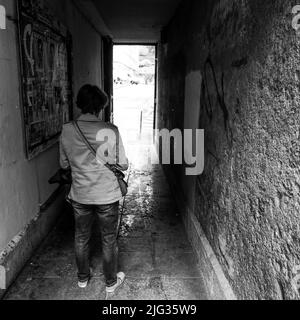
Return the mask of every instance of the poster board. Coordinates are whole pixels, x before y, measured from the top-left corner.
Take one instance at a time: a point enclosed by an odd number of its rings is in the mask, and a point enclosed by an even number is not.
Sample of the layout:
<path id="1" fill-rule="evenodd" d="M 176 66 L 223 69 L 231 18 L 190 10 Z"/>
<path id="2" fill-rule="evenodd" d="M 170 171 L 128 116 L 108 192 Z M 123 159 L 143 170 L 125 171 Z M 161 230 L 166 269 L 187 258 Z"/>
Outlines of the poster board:
<path id="1" fill-rule="evenodd" d="M 28 159 L 31 159 L 47 149 L 57 142 L 61 132 L 63 124 L 69 122 L 72 118 L 71 45 L 71 37 L 64 26 L 51 15 L 44 4 L 43 0 L 18 0 L 19 36 L 21 67 L 23 119 L 24 123 L 26 152 Z"/>

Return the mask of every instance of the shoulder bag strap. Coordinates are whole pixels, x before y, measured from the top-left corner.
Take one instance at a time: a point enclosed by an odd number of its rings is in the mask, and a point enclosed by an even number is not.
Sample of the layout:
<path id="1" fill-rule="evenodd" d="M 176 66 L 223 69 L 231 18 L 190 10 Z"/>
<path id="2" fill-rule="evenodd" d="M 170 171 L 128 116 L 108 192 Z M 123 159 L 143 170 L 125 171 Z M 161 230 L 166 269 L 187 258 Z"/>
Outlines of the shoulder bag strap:
<path id="1" fill-rule="evenodd" d="M 95 157 L 97 158 L 97 153 L 90 143 L 86 137 L 83 133 L 78 124 L 77 121 L 72 122 L 72 123 L 77 132 L 85 144 Z M 104 163 L 105 167 L 107 168 L 115 174 L 115 172 L 112 168 L 110 164 L 106 163 Z"/>

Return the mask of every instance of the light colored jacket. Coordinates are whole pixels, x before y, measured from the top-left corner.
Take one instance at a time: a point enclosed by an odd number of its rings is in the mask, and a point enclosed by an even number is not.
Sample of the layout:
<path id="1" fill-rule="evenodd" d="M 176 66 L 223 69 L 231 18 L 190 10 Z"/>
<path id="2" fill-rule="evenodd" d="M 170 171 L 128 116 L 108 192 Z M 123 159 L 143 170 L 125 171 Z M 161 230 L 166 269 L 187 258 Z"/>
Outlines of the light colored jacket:
<path id="1" fill-rule="evenodd" d="M 109 123 L 99 120 L 95 115 L 87 114 L 82 116 L 77 120 L 80 128 L 90 143 L 97 152 L 97 159 L 92 153 L 85 144 L 72 123 L 65 124 L 60 139 L 60 164 L 63 169 L 71 168 L 72 172 L 72 185 L 68 198 L 82 204 L 89 204 L 100 205 L 111 204 L 121 200 L 122 196 L 117 179 L 113 173 L 103 165 L 106 161 L 111 164 L 119 164 L 124 172 L 128 169 L 128 160 L 126 156 L 122 140 L 117 127 Z M 112 133 L 119 138 L 119 144 L 117 144 L 116 139 L 110 138 L 103 138 Z M 117 145 L 119 145 L 119 150 L 117 150 Z"/>

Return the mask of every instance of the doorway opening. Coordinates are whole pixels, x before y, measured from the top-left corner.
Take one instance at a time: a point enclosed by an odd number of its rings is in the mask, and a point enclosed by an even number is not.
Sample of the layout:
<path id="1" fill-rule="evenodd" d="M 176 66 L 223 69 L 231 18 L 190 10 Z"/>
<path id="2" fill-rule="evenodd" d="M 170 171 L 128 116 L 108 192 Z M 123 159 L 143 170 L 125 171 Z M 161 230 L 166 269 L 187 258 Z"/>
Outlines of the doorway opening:
<path id="1" fill-rule="evenodd" d="M 114 45 L 113 56 L 113 77 L 114 81 L 113 96 L 113 123 L 119 127 L 130 161 L 136 165 L 140 164 L 145 170 L 145 166 L 150 165 L 153 142 L 153 130 L 155 126 L 156 100 L 156 67 L 157 69 L 156 49 L 156 45 Z"/>

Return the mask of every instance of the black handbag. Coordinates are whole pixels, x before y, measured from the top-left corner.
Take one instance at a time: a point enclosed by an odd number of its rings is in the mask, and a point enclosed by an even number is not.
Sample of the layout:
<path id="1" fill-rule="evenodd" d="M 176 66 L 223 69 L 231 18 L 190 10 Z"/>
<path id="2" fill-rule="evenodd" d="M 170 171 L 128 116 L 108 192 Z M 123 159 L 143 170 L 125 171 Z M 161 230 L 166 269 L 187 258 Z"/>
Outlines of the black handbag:
<path id="1" fill-rule="evenodd" d="M 59 169 L 57 173 L 47 181 L 49 182 L 47 183 L 52 184 L 57 184 L 55 183 L 62 185 L 71 185 L 72 183 L 72 174 L 71 169 Z"/>
<path id="2" fill-rule="evenodd" d="M 128 184 L 125 180 L 125 175 L 120 169 L 119 170 L 117 165 L 112 165 L 108 163 L 104 163 L 105 167 L 112 171 L 116 177 L 118 181 L 121 192 L 123 197 L 127 196 L 128 190 Z M 95 150 L 85 136 L 76 121 L 72 122 L 72 123 L 80 137 L 81 137 L 83 141 L 95 157 L 97 158 L 97 154 Z M 117 143 L 117 151 L 118 149 L 118 141 Z"/>

